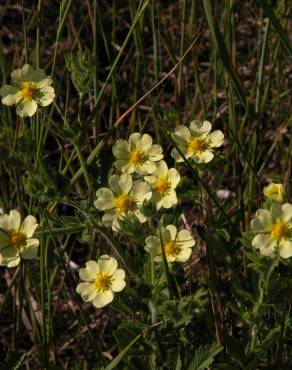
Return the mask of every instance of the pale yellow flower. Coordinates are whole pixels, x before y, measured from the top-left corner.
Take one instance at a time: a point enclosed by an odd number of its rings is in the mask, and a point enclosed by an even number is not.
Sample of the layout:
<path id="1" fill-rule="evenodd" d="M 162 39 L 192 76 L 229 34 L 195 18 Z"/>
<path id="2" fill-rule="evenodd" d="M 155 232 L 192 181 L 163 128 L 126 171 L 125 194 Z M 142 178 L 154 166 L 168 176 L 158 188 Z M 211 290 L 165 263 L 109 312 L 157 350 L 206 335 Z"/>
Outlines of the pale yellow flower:
<path id="1" fill-rule="evenodd" d="M 102 255 L 97 261 L 91 260 L 86 262 L 86 267 L 80 269 L 79 274 L 80 278 L 85 282 L 78 284 L 76 290 L 81 296 L 84 301 L 88 302 L 92 302 L 95 307 L 100 308 L 112 302 L 115 292 L 119 292 L 123 290 L 126 284 L 125 281 L 125 271 L 122 269 L 118 269 L 118 263 L 116 259 L 107 255 Z"/>
<path id="2" fill-rule="evenodd" d="M 16 105 L 16 112 L 20 117 L 32 116 L 35 114 L 38 105 L 43 106 L 43 107 L 51 104 L 55 96 L 54 89 L 51 85 L 52 81 L 51 77 L 48 77 L 42 69 L 35 70 L 30 65 L 26 64 L 20 69 L 14 70 L 11 74 L 12 85 L 4 85 L 0 90 L 0 94 L 2 97 L 2 103 L 5 105 Z"/>
<path id="3" fill-rule="evenodd" d="M 213 152 L 213 148 L 219 147 L 223 144 L 224 136 L 220 130 L 216 130 L 210 133 L 212 127 L 211 123 L 207 121 L 202 122 L 196 121 L 192 121 L 189 127 L 181 125 L 182 126 L 177 127 L 175 131 L 172 135 L 173 139 L 186 159 L 191 158 L 197 163 L 207 163 L 211 161 L 214 156 Z M 183 162 L 184 158 L 180 154 L 176 148 L 174 148 L 171 153 L 174 159 L 178 162 Z"/>
<path id="4" fill-rule="evenodd" d="M 252 241 L 252 246 L 260 250 L 260 254 L 267 256 L 274 254 L 278 249 L 279 255 L 283 258 L 288 258 L 292 256 L 292 204 L 287 203 L 282 205 L 274 203 L 269 210 L 263 209 L 259 209 L 256 213 L 256 217 L 252 220 L 251 225 L 252 230 L 257 234 Z"/>
<path id="5" fill-rule="evenodd" d="M 183 262 L 187 261 L 190 257 L 192 251 L 192 247 L 195 245 L 195 241 L 192 236 L 189 230 L 184 229 L 179 231 L 177 229 L 174 225 L 168 225 L 157 230 L 157 235 L 151 235 L 146 238 L 146 244 L 145 249 L 152 255 L 154 260 L 159 262 L 163 260 L 162 251 L 162 244 L 164 249 L 165 255 L 168 262 Z"/>
<path id="6" fill-rule="evenodd" d="M 96 191 L 96 200 L 94 204 L 96 208 L 102 211 L 107 211 L 102 218 L 103 224 L 108 227 L 112 227 L 113 231 L 119 231 L 119 220 L 125 216 L 133 213 L 141 222 L 145 222 L 146 218 L 139 210 L 145 200 L 149 200 L 151 197 L 151 193 L 149 185 L 145 182 L 140 181 L 133 184 L 132 176 L 127 174 L 122 174 L 121 176 L 115 175 L 111 176 L 109 180 L 109 188 L 101 188 Z"/>
<path id="7" fill-rule="evenodd" d="M 13 267 L 18 265 L 20 261 L 20 258 L 27 259 L 32 259 L 36 257 L 38 252 L 39 240 L 34 238 L 33 235 L 38 225 L 36 218 L 30 215 L 25 218 L 22 223 L 20 213 L 16 210 L 11 210 L 9 215 L 7 214 L 0 215 L 0 265 L 4 266 Z"/>
<path id="8" fill-rule="evenodd" d="M 272 183 L 263 188 L 263 193 L 266 198 L 276 202 L 279 203 L 283 203 L 285 195 L 285 191 L 283 185 L 279 183 Z"/>
<path id="9" fill-rule="evenodd" d="M 160 161 L 152 175 L 146 176 L 143 178 L 150 184 L 152 191 L 152 198 L 156 205 L 158 211 L 161 208 L 170 208 L 177 204 L 178 202 L 175 189 L 180 181 L 180 176 L 178 172 L 175 168 L 168 169 L 167 165 L 164 161 Z"/>
<path id="10" fill-rule="evenodd" d="M 113 153 L 116 159 L 114 163 L 115 166 L 119 171 L 130 174 L 134 173 L 134 172 L 140 175 L 145 175 L 153 173 L 156 167 L 156 163 L 163 158 L 162 149 L 160 145 L 154 144 L 151 136 L 147 134 L 134 133 L 130 136 L 129 141 L 123 140 L 117 140 L 113 148 Z"/>

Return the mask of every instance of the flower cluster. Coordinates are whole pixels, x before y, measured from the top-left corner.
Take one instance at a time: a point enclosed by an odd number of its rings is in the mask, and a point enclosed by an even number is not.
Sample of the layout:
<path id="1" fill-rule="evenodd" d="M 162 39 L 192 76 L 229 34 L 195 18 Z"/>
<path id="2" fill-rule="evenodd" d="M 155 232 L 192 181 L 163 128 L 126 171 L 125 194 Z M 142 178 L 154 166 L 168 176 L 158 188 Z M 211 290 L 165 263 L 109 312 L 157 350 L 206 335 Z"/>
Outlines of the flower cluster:
<path id="1" fill-rule="evenodd" d="M 178 201 L 176 193 L 176 189 L 180 181 L 180 175 L 176 168 L 169 168 L 163 158 L 163 152 L 161 146 L 153 143 L 152 137 L 147 134 L 133 133 L 128 140 L 118 140 L 113 147 L 115 173 L 109 177 L 108 186 L 97 190 L 94 204 L 97 209 L 104 212 L 102 219 L 102 223 L 116 232 L 120 231 L 120 222 L 125 216 L 133 215 L 142 223 L 148 220 L 141 210 L 145 201 L 151 200 L 155 203 L 157 211 L 174 207 Z M 51 103 L 54 97 L 54 90 L 51 86 L 51 78 L 46 76 L 42 70 L 35 71 L 31 66 L 26 65 L 21 69 L 12 72 L 12 85 L 6 85 L 1 88 L 2 103 L 9 105 L 17 104 L 16 113 L 22 117 L 31 116 L 35 113 L 38 105 L 45 106 Z M 118 268 L 118 263 L 116 259 L 108 255 L 101 255 L 97 261 L 91 260 L 86 262 L 86 267 L 80 269 L 79 274 L 82 282 L 78 284 L 76 290 L 85 302 L 91 302 L 95 307 L 100 308 L 110 303 L 114 297 L 114 293 L 119 292 L 125 288 L 125 271 Z M 0 265 L 11 267 L 17 266 L 21 259 L 31 259 L 37 256 L 39 240 L 32 237 L 38 225 L 34 216 L 27 216 L 21 223 L 21 217 L 18 211 L 13 210 L 8 214 L 0 215 Z M 172 225 L 158 227 L 155 235 L 149 235 L 145 241 L 145 249 L 152 257 L 154 261 L 159 262 L 165 259 L 169 263 L 176 262 L 184 262 L 189 259 L 195 242 L 190 231 L 186 229 L 178 230 L 176 226 Z M 212 125 L 208 122 L 192 122 L 190 128 L 179 126 L 173 135 L 173 139 L 186 158 L 192 157 L 197 163 L 208 163 L 213 157 L 212 148 L 220 146 L 223 140 L 223 134 L 219 131 L 210 132 Z M 172 152 L 175 159 L 179 162 L 183 161 L 174 148 Z"/>
<path id="2" fill-rule="evenodd" d="M 162 208 L 171 208 L 177 204 L 176 188 L 180 180 L 180 176 L 178 172 L 175 168 L 169 168 L 163 159 L 163 155 L 161 146 L 154 144 L 151 136 L 147 134 L 134 133 L 130 136 L 129 141 L 123 140 L 118 140 L 113 147 L 113 154 L 115 158 L 114 166 L 119 174 L 114 175 L 109 178 L 109 187 L 98 189 L 96 195 L 95 207 L 100 210 L 105 212 L 102 218 L 103 225 L 110 227 L 115 231 L 119 231 L 119 220 L 128 215 L 134 214 L 142 223 L 146 221 L 146 217 L 141 213 L 141 209 L 143 202 L 152 199 L 155 203 L 158 210 Z"/>
<path id="3" fill-rule="evenodd" d="M 257 210 L 255 218 L 251 222 L 251 227 L 255 235 L 252 241 L 252 246 L 260 251 L 261 254 L 265 256 L 273 256 L 277 253 L 284 259 L 288 258 L 292 256 L 292 204 L 289 203 L 281 204 L 284 200 L 284 189 L 282 184 L 271 184 L 263 189 L 264 195 L 271 203 L 268 209 L 261 209 Z"/>
<path id="4" fill-rule="evenodd" d="M 176 205 L 178 201 L 176 193 L 176 189 L 180 181 L 180 173 L 174 168 L 169 168 L 163 158 L 163 152 L 161 146 L 153 143 L 153 138 L 149 135 L 136 132 L 131 135 L 128 140 L 117 140 L 112 150 L 115 159 L 114 166 L 116 173 L 109 177 L 108 186 L 97 190 L 94 204 L 97 209 L 104 212 L 101 222 L 107 227 L 111 227 L 114 232 L 121 232 L 120 221 L 128 215 L 134 215 L 142 224 L 147 219 L 142 211 L 143 202 L 151 200 L 155 203 L 157 211 L 170 208 Z M 113 292 L 123 290 L 125 273 L 119 272 L 118 277 L 114 274 L 121 270 L 114 271 L 116 267 L 111 270 L 103 270 L 100 264 L 100 259 L 108 258 L 110 262 L 115 260 L 108 256 L 102 256 L 97 263 L 93 261 L 88 261 L 85 269 L 80 269 L 80 278 L 85 281 L 77 286 L 77 291 L 85 301 L 92 301 L 96 307 L 101 307 L 113 300 Z M 174 141 L 178 148 L 183 154 L 185 158 L 191 158 L 198 163 L 209 163 L 214 156 L 213 149 L 222 145 L 223 141 L 223 133 L 219 130 L 211 132 L 211 123 L 206 121 L 202 123 L 193 120 L 189 127 L 179 126 L 172 135 Z M 157 228 L 156 235 L 149 235 L 145 241 L 145 250 L 150 253 L 154 261 L 161 262 L 165 257 L 167 262 L 186 262 L 190 257 L 195 242 L 189 230 L 183 229 L 178 231 L 175 225 L 168 225 Z M 175 147 L 171 154 L 177 162 L 183 162 L 184 158 L 180 156 L 178 151 Z"/>
<path id="5" fill-rule="evenodd" d="M 16 105 L 16 113 L 22 117 L 33 116 L 37 109 L 38 105 L 45 107 L 52 103 L 55 95 L 54 93 L 54 89 L 51 85 L 52 81 L 51 77 L 48 77 L 42 69 L 35 70 L 30 65 L 26 64 L 20 69 L 14 70 L 11 74 L 11 81 L 12 85 L 4 85 L 0 90 L 0 94 L 2 97 L 2 103 L 9 106 Z"/>

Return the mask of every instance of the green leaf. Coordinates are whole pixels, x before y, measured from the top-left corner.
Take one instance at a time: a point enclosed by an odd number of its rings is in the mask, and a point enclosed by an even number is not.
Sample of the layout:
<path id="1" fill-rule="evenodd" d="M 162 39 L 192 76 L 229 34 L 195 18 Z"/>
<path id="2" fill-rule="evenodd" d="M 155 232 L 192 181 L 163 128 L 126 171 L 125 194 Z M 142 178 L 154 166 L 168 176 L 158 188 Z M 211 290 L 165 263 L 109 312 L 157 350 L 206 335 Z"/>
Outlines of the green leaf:
<path id="1" fill-rule="evenodd" d="M 262 8 L 270 20 L 280 37 L 281 41 L 291 55 L 292 55 L 292 46 L 285 31 L 281 25 L 279 21 L 275 15 L 272 7 L 268 2 L 267 0 L 258 0 L 259 3 Z"/>
<path id="2" fill-rule="evenodd" d="M 202 346 L 197 349 L 192 360 L 188 367 L 188 370 L 202 370 L 206 369 L 213 363 L 214 359 L 214 358 L 218 353 L 222 351 L 223 347 L 222 347 L 215 343 L 212 343 L 214 344 Z"/>
<path id="3" fill-rule="evenodd" d="M 116 357 L 111 361 L 109 365 L 108 364 L 104 370 L 111 370 L 116 368 L 117 366 L 122 360 L 132 346 L 140 339 L 142 335 L 140 334 L 134 338 Z"/>
<path id="4" fill-rule="evenodd" d="M 213 11 L 213 7 L 210 0 L 204 0 L 203 3 L 204 8 L 207 22 L 210 30 L 212 39 L 215 46 L 217 50 L 221 60 L 225 68 L 229 75 L 234 87 L 236 93 L 241 102 L 245 109 L 247 109 L 247 102 L 245 94 L 242 88 L 240 80 L 232 64 L 231 59 L 228 52 L 224 42 L 224 39 L 220 31 L 216 20 Z"/>

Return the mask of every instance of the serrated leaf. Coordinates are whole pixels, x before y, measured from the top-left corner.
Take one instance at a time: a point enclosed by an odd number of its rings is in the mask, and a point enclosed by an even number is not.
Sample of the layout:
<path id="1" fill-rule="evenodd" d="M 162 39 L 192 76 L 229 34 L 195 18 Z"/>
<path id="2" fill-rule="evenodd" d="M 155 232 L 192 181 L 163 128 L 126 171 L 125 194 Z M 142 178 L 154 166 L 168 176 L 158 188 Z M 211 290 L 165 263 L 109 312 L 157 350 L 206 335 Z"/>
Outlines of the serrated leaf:
<path id="1" fill-rule="evenodd" d="M 192 360 L 188 367 L 188 370 L 202 370 L 206 369 L 213 363 L 214 359 L 214 358 L 218 353 L 222 351 L 223 347 L 222 347 L 215 343 L 212 343 L 214 344 L 202 346 L 197 349 Z"/>
<path id="2" fill-rule="evenodd" d="M 23 353 L 15 351 L 8 351 L 6 355 L 5 361 L 2 363 L 0 363 L 0 369 L 3 370 L 18 370 L 20 369 L 25 356 L 25 353 Z"/>

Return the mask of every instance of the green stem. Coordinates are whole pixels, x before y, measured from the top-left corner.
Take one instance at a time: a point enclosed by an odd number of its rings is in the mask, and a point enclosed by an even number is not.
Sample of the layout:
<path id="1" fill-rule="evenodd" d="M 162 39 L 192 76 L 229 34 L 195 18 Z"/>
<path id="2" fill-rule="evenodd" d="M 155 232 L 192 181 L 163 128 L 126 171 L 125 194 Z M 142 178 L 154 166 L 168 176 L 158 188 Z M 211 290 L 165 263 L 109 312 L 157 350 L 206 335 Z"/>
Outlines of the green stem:
<path id="1" fill-rule="evenodd" d="M 168 264 L 164 248 L 162 236 L 161 231 L 161 229 L 159 229 L 160 241 L 162 258 L 163 262 L 163 269 L 166 280 L 167 283 L 170 296 L 170 298 L 172 298 L 174 297 L 176 292 L 174 290 L 171 274 L 170 273 Z"/>
<path id="2" fill-rule="evenodd" d="M 89 193 L 89 195 L 91 195 L 93 191 L 93 189 L 90 178 L 87 166 L 82 154 L 81 150 L 78 144 L 74 142 L 73 142 L 77 155 L 79 159 L 80 164 L 88 187 Z"/>
<path id="3" fill-rule="evenodd" d="M 261 272 L 261 274 L 259 280 L 259 295 L 257 300 L 252 311 L 253 322 L 254 322 L 251 329 L 251 338 L 250 351 L 251 353 L 255 352 L 256 344 L 258 333 L 258 329 L 257 320 L 260 314 L 260 311 L 263 305 L 265 293 L 266 293 L 269 282 L 270 277 L 276 266 L 278 265 L 279 261 L 277 258 L 270 266 L 268 270 L 265 272 Z"/>
<path id="4" fill-rule="evenodd" d="M 41 301 L 42 323 L 42 336 L 43 354 L 45 369 L 48 369 L 48 358 L 47 337 L 46 317 L 45 304 L 45 268 L 46 270 L 45 261 L 45 247 L 44 226 L 44 222 L 42 225 L 42 234 L 40 246 L 40 293 Z"/>
<path id="5" fill-rule="evenodd" d="M 134 30 L 137 24 L 144 12 L 147 6 L 148 6 L 149 0 L 141 0 L 137 12 L 135 16 L 132 24 L 129 31 L 119 52 L 103 85 L 98 95 L 93 109 L 90 115 L 88 120 L 89 122 L 93 120 L 98 111 L 99 105 L 99 103 L 108 84 L 114 72 L 123 53 Z"/>
<path id="6" fill-rule="evenodd" d="M 51 74 L 52 78 L 53 78 L 55 70 L 57 57 L 60 39 L 61 35 L 67 19 L 69 12 L 73 2 L 73 0 L 69 0 L 66 8 L 63 14 L 61 14 L 62 13 L 62 9 L 60 9 L 60 18 L 59 26 L 58 26 L 55 44 L 54 56 L 53 57 L 52 70 Z M 64 5 L 65 3 L 66 2 L 61 2 L 61 7 L 63 3 Z"/>

